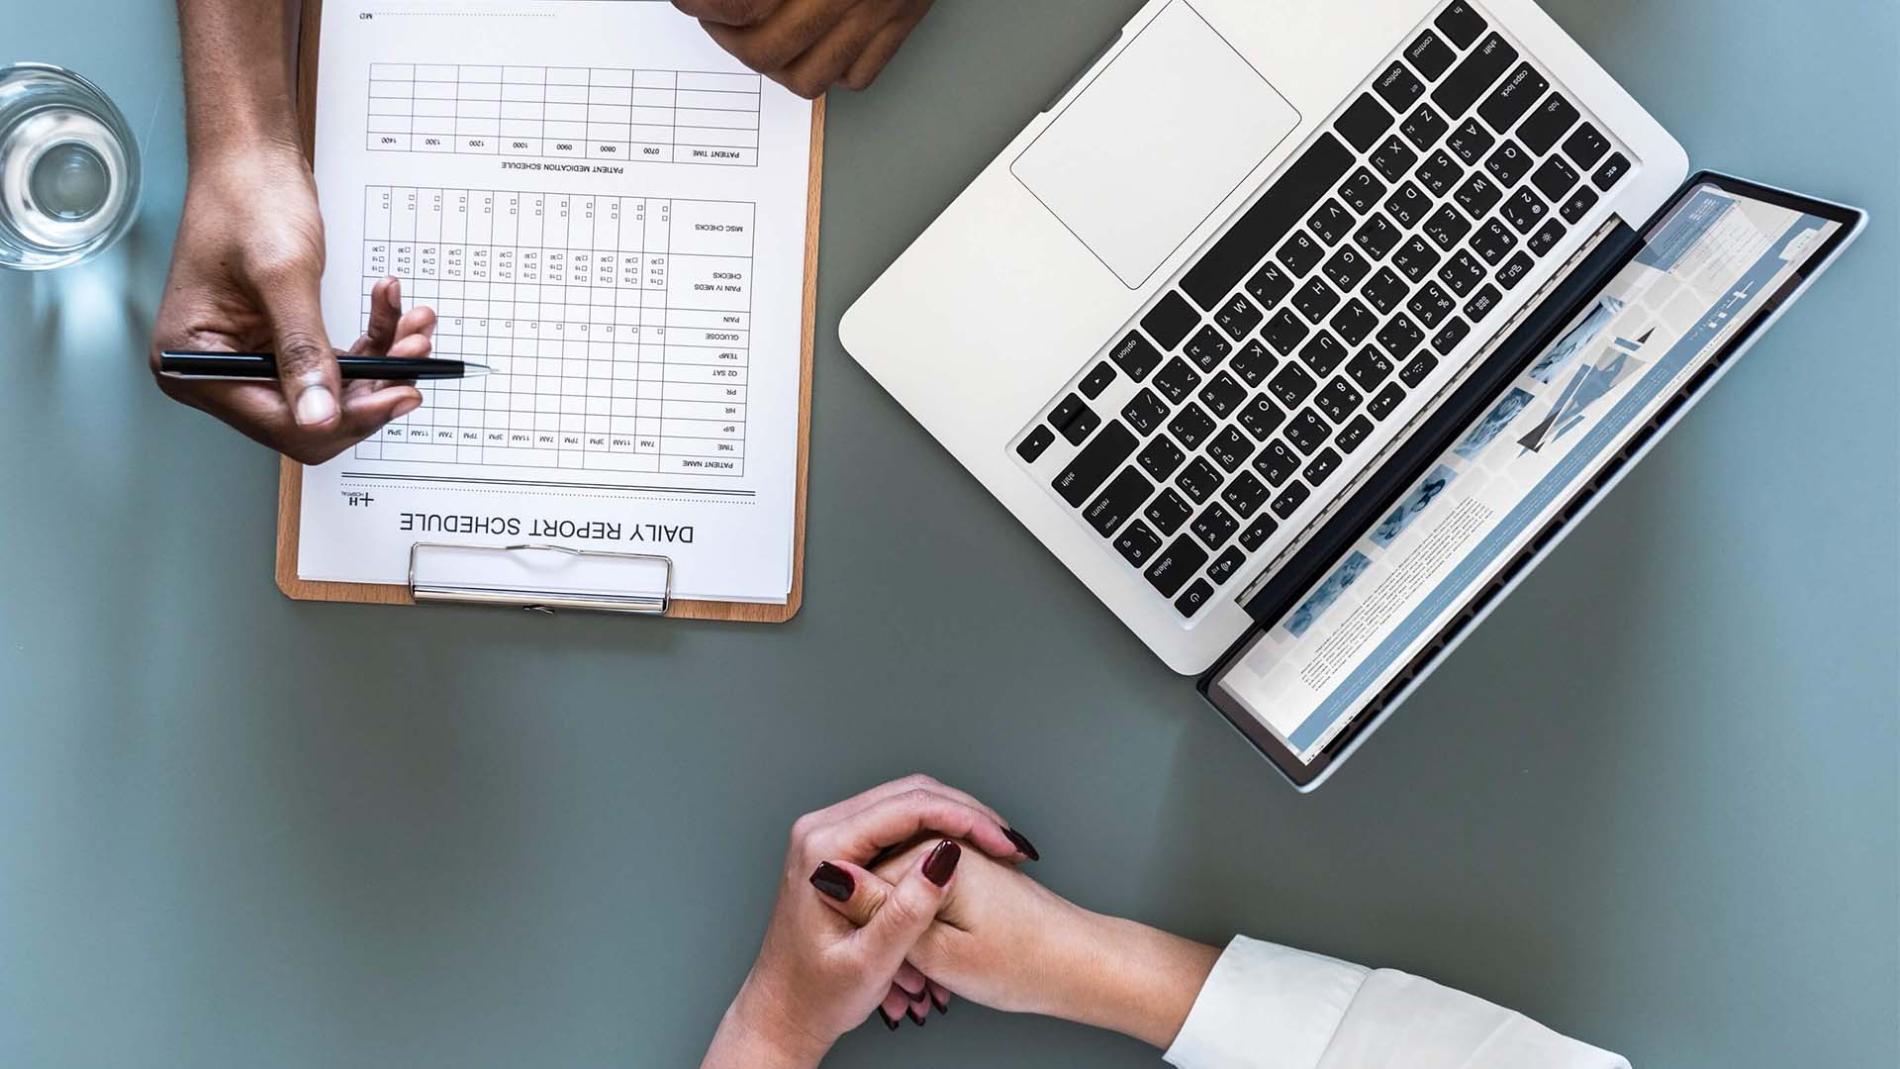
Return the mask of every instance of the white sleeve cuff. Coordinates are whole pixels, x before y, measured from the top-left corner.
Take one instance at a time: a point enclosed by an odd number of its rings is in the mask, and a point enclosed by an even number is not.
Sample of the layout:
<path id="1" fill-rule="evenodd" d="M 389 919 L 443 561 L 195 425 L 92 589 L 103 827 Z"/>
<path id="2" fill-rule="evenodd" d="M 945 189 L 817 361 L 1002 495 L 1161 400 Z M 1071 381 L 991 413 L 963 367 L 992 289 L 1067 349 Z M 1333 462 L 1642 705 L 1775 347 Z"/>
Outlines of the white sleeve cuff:
<path id="1" fill-rule="evenodd" d="M 1369 970 L 1330 958 L 1237 936 L 1217 961 L 1165 1059 L 1179 1069 L 1316 1069 Z"/>

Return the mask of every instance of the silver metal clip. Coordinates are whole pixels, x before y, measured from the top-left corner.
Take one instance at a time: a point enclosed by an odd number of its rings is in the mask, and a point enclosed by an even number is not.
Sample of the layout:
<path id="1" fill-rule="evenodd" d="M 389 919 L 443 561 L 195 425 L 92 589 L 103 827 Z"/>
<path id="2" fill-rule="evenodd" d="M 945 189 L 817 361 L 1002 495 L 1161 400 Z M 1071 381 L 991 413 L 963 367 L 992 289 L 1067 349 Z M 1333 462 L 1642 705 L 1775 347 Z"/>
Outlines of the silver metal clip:
<path id="1" fill-rule="evenodd" d="M 407 587 L 417 603 L 450 603 L 512 607 L 550 615 L 558 609 L 626 614 L 663 615 L 671 608 L 673 561 L 667 556 L 575 549 L 551 544 L 517 544 L 502 547 L 420 542 L 411 546 Z"/>

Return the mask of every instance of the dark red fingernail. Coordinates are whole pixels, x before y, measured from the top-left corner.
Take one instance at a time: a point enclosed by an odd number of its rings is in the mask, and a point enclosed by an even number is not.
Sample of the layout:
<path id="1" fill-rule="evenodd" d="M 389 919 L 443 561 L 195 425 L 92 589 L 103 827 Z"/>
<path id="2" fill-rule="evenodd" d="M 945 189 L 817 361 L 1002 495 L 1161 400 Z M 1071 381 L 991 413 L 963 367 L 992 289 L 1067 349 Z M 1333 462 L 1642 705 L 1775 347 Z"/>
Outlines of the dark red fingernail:
<path id="1" fill-rule="evenodd" d="M 939 1014 L 947 1014 L 950 1007 L 948 1002 L 939 1000 L 935 992 L 931 992 L 931 1000 Z"/>
<path id="2" fill-rule="evenodd" d="M 960 860 L 961 849 L 955 841 L 945 840 L 935 847 L 923 863 L 923 873 L 933 883 L 939 887 L 946 886 L 955 871 Z"/>
<path id="3" fill-rule="evenodd" d="M 856 883 L 850 873 L 828 861 L 820 864 L 810 876 L 810 883 L 822 893 L 840 902 L 848 901 L 852 896 Z"/>
<path id="4" fill-rule="evenodd" d="M 1031 861 L 1040 860 L 1040 854 L 1029 839 L 1013 828 L 1005 827 L 1004 834 L 1015 847 Z"/>
<path id="5" fill-rule="evenodd" d="M 907 1009 L 906 1014 L 915 1024 L 921 1027 L 926 1024 L 926 1018 L 920 1014 L 914 1009 Z"/>
<path id="6" fill-rule="evenodd" d="M 880 1006 L 877 1009 L 877 1013 L 886 1025 L 889 1030 L 894 1031 L 899 1027 L 898 1021 L 892 1017 Z"/>

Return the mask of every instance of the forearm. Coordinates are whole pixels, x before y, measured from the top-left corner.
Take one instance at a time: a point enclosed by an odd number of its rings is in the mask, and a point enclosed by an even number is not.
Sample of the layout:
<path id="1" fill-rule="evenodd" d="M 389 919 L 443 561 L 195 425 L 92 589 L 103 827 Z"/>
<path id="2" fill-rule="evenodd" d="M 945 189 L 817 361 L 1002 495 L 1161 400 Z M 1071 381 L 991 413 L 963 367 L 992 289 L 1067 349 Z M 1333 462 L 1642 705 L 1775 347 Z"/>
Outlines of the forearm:
<path id="1" fill-rule="evenodd" d="M 264 145 L 298 146 L 291 42 L 293 24 L 301 5 L 298 0 L 178 0 L 187 112 L 188 151 L 193 162 L 240 147 Z"/>
<path id="2" fill-rule="evenodd" d="M 1086 1025 L 1121 1032 L 1164 1051 L 1172 1044 L 1221 951 L 1139 923 L 1078 909 L 1069 924 L 1073 930 L 1054 957 L 1052 976 L 1058 993 L 1054 1015 Z"/>
<path id="3" fill-rule="evenodd" d="M 750 975 L 724 1015 L 702 1063 L 701 1069 L 814 1069 L 822 1060 L 829 1047 L 807 1033 L 788 1017 L 782 1001 L 760 985 L 755 975 Z"/>

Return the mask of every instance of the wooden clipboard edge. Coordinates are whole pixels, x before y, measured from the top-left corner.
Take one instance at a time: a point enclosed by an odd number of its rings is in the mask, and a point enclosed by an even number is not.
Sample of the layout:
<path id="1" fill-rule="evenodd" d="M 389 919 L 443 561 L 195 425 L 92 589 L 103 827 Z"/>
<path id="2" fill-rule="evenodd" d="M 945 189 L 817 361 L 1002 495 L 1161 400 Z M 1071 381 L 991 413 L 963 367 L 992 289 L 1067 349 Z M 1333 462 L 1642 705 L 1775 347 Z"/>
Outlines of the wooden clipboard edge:
<path id="1" fill-rule="evenodd" d="M 810 445 L 811 404 L 815 362 L 817 272 L 822 194 L 825 98 L 813 101 L 804 260 L 792 581 L 785 604 L 679 600 L 671 603 L 667 618 L 783 624 L 802 609 Z M 280 464 L 275 574 L 278 589 L 292 600 L 391 605 L 415 605 L 409 589 L 401 584 L 365 584 L 303 580 L 296 574 L 300 533 L 303 465 L 283 457 Z M 306 158 L 314 160 L 317 67 L 322 0 L 306 0 L 301 10 L 296 73 L 299 118 Z"/>

